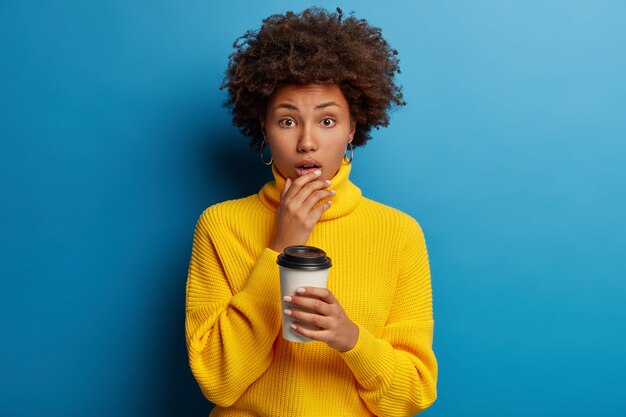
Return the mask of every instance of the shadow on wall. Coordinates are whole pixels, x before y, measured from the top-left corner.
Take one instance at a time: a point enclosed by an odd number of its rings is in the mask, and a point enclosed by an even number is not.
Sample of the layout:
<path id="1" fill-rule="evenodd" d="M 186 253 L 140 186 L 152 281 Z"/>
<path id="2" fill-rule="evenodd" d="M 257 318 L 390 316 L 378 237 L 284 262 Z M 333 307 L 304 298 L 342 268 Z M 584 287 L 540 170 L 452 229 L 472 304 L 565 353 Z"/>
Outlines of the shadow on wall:
<path id="1" fill-rule="evenodd" d="M 179 250 L 167 251 L 168 255 L 160 260 L 167 262 L 169 256 L 169 264 L 162 265 L 163 276 L 159 282 L 168 282 L 158 313 L 162 330 L 161 351 L 164 355 L 161 359 L 163 370 L 162 398 L 155 401 L 161 402 L 160 413 L 163 417 L 179 416 L 206 417 L 213 406 L 203 395 L 190 370 L 185 342 L 185 287 L 187 276 L 190 251 L 189 241 L 185 238 L 179 242 L 167 242 L 171 250 L 172 244 Z M 246 138 L 221 135 L 222 140 L 200 140 L 197 148 L 188 159 L 195 166 L 189 171 L 193 176 L 200 175 L 202 179 L 190 178 L 191 184 L 210 184 L 210 195 L 205 195 L 209 187 L 203 186 L 201 190 L 196 190 L 203 201 L 219 201 L 247 196 L 256 193 L 264 183 L 272 179 L 270 167 L 263 165 L 257 152 L 247 146 Z M 195 202 L 198 196 L 189 196 L 189 200 Z M 181 235 L 188 236 L 189 232 Z"/>
<path id="2" fill-rule="evenodd" d="M 227 198 L 236 198 L 246 196 L 257 193 L 264 184 L 268 181 L 273 180 L 270 166 L 264 165 L 257 150 L 249 148 L 247 144 L 247 138 L 236 138 L 225 142 L 233 145 L 223 147 L 216 155 L 215 165 L 217 172 L 215 175 L 220 179 L 220 187 L 224 187 L 232 197 Z"/>
<path id="3" fill-rule="evenodd" d="M 162 333 L 163 339 L 162 351 L 164 355 L 161 362 L 163 368 L 163 377 L 167 380 L 161 385 L 163 389 L 162 398 L 155 398 L 156 402 L 162 402 L 162 407 L 158 408 L 162 417 L 186 416 L 193 417 L 207 417 L 213 406 L 203 395 L 190 370 L 185 342 L 184 308 L 185 302 L 185 286 L 188 260 L 185 256 L 181 256 L 174 268 L 168 271 L 164 270 L 172 284 L 169 299 L 162 306 L 162 321 L 163 329 Z M 175 280 L 171 277 L 181 277 Z"/>

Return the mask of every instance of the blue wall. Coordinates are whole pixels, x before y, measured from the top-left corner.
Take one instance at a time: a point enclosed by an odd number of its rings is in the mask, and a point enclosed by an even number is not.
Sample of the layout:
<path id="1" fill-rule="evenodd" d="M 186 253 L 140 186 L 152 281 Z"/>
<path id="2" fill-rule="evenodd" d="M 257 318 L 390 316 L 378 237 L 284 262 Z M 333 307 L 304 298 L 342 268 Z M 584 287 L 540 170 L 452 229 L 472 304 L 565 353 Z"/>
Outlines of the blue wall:
<path id="1" fill-rule="evenodd" d="M 626 5 L 620 1 L 396 1 L 384 6 L 378 1 L 343 2 L 339 5 L 383 28 L 383 34 L 400 53 L 404 89 L 408 106 L 394 113 L 390 127 L 375 132 L 375 140 L 355 153 L 353 178 L 367 196 L 409 212 L 422 224 L 430 251 L 436 319 L 435 349 L 440 363 L 439 400 L 424 416 L 626 416 L 626 302 L 626 169 Z M 3 1 L 0 5 L 0 280 L 0 416 L 205 416 L 209 408 L 188 369 L 184 339 L 184 288 L 194 226 L 202 210 L 215 202 L 254 193 L 271 175 L 229 122 L 219 87 L 233 40 L 269 14 L 308 7 L 308 2 L 225 2 L 125 1 L 91 2 L 68 0 L 55 2 Z M 331 9 L 337 2 L 317 3 Z"/>

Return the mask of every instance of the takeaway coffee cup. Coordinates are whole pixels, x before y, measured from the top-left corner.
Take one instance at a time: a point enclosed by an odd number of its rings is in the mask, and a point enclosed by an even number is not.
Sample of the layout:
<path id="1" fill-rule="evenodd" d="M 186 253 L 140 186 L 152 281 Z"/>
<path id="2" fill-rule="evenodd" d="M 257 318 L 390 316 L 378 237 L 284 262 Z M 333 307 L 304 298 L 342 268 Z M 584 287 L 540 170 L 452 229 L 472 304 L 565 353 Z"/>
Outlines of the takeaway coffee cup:
<path id="1" fill-rule="evenodd" d="M 293 296 L 297 288 L 304 286 L 308 286 L 326 288 L 329 268 L 332 266 L 331 261 L 324 251 L 318 248 L 310 246 L 298 245 L 300 246 L 290 246 L 284 249 L 283 253 L 278 256 L 277 261 L 280 271 L 281 303 L 283 312 L 288 307 L 283 298 L 288 295 Z M 289 341 L 296 342 L 307 342 L 312 340 L 301 335 L 289 327 L 295 320 L 282 314 L 283 330 L 283 338 Z M 305 327 L 313 329 L 318 327 L 305 325 Z"/>

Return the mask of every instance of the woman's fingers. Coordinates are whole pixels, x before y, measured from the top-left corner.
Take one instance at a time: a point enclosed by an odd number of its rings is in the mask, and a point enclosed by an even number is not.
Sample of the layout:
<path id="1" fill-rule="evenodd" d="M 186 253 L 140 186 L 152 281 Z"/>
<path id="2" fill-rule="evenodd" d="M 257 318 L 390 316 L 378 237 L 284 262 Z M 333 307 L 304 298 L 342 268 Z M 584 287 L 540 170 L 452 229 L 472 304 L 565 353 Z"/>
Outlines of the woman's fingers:
<path id="1" fill-rule="evenodd" d="M 326 329 L 331 328 L 333 322 L 332 319 L 323 315 L 312 313 L 306 311 L 294 309 L 285 309 L 284 314 L 300 322 L 311 324 L 321 329 Z"/>
<path id="2" fill-rule="evenodd" d="M 320 201 L 326 198 L 332 197 L 337 193 L 333 190 L 321 189 L 323 190 L 318 190 L 313 192 L 301 203 L 301 207 L 306 210 L 310 210 Z"/>
<path id="3" fill-rule="evenodd" d="M 330 347 L 343 352 L 352 349 L 358 341 L 359 331 L 358 326 L 348 318 L 340 304 L 331 291 L 325 288 L 307 287 L 298 288 L 295 295 L 284 297 L 289 306 L 283 313 L 293 319 L 292 329 L 298 333 L 315 340 L 326 342 Z"/>
<path id="4" fill-rule="evenodd" d="M 296 296 L 292 297 L 295 299 L 296 297 L 298 300 L 303 299 L 310 299 L 314 298 L 323 301 L 327 304 L 338 304 L 338 301 L 331 291 L 327 288 L 307 286 L 302 286 L 304 287 L 299 287 L 296 291 Z"/>
<path id="5" fill-rule="evenodd" d="M 295 323 L 290 326 L 294 331 L 310 339 L 314 340 L 328 343 L 332 338 L 332 333 L 326 330 L 317 330 L 309 329 L 301 325 Z"/>
<path id="6" fill-rule="evenodd" d="M 321 200 L 332 197 L 337 193 L 333 190 L 324 189 L 329 185 L 329 181 L 316 180 L 308 174 L 289 183 L 289 188 L 282 194 L 279 213 L 279 222 L 287 222 L 297 228 L 303 227 L 310 232 L 321 216 L 330 206 L 330 202 L 315 207 Z M 300 178 L 308 177 L 309 182 L 302 185 Z M 288 228 L 293 230 L 293 226 Z"/>
<path id="7" fill-rule="evenodd" d="M 311 214 L 316 223 L 317 223 L 325 211 L 329 209 L 331 207 L 332 203 L 331 201 L 328 201 L 323 204 L 317 207 L 311 211 Z"/>
<path id="8" fill-rule="evenodd" d="M 317 192 L 320 191 L 328 192 L 327 187 L 331 184 L 327 181 L 323 180 L 314 180 L 302 186 L 297 190 L 295 186 L 289 187 L 291 188 L 291 192 L 286 193 L 284 198 L 287 204 L 291 204 L 297 206 L 301 206 L 306 200 Z"/>
<path id="9" fill-rule="evenodd" d="M 293 296 L 287 296 L 285 299 L 286 302 L 293 306 L 326 316 L 332 315 L 333 311 L 332 302 L 328 302 L 327 299 L 316 298 L 312 295 L 306 296 L 301 296 L 295 295 Z M 314 287 L 312 287 L 306 287 L 310 289 Z M 324 289 L 329 292 L 328 290 Z"/>
<path id="10" fill-rule="evenodd" d="M 293 180 L 287 177 L 281 195 L 281 200 L 276 215 L 274 235 L 270 243 L 269 247 L 276 251 L 281 252 L 285 247 L 293 245 L 305 245 L 315 225 L 331 204 L 329 200 L 323 204 L 318 204 L 322 199 L 334 196 L 334 191 L 324 189 L 331 185 L 329 181 L 319 179 L 320 171 L 316 170 Z"/>
<path id="11" fill-rule="evenodd" d="M 292 183 L 292 182 L 291 178 L 287 178 L 285 182 L 285 184 L 281 192 L 281 199 L 283 198 L 289 189 Z"/>
<path id="12" fill-rule="evenodd" d="M 321 170 L 317 170 L 308 173 L 297 178 L 291 181 L 291 193 L 288 194 L 292 196 L 296 194 L 307 184 L 317 179 L 321 174 Z"/>

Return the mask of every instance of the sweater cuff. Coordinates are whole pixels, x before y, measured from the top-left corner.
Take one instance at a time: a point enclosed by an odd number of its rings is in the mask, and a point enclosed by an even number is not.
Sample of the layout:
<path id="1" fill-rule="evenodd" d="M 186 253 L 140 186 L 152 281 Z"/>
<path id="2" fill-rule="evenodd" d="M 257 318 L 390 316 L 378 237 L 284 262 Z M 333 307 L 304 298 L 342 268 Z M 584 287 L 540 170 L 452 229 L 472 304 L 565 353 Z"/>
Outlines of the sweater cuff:
<path id="1" fill-rule="evenodd" d="M 340 352 L 340 355 L 355 376 L 358 382 L 367 389 L 379 388 L 384 387 L 385 391 L 391 384 L 396 366 L 394 349 L 387 341 L 377 338 L 369 331 L 361 325 L 357 324 L 359 328 L 359 336 L 356 344 L 351 350 L 344 352 Z"/>
<path id="2" fill-rule="evenodd" d="M 280 286 L 278 266 L 276 260 L 279 254 L 271 249 L 265 248 L 258 259 L 256 264 L 242 289 L 233 296 L 232 304 L 246 310 L 252 305 L 261 317 L 256 317 L 262 319 L 272 327 L 279 328 L 281 317 Z"/>

